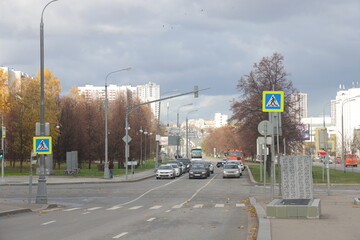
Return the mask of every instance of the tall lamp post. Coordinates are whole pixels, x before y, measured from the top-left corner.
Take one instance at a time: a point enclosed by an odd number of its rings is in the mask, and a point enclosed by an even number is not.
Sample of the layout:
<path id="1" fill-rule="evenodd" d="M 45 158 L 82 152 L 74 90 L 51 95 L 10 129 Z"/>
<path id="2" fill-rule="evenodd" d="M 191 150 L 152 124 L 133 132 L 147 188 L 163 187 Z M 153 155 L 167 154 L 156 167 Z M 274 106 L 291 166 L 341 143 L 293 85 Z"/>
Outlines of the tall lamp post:
<path id="1" fill-rule="evenodd" d="M 189 106 L 194 104 L 192 103 L 188 103 L 190 104 L 181 105 L 183 106 L 178 107 L 177 112 L 177 128 L 179 129 L 178 133 L 177 146 L 176 155 L 179 156 L 179 150 L 180 138 L 180 134 L 181 130 L 180 132 L 179 119 L 179 110 L 183 107 Z"/>
<path id="2" fill-rule="evenodd" d="M 41 136 L 45 136 L 45 115 L 44 92 L 44 27 L 43 18 L 44 12 L 48 5 L 59 0 L 53 0 L 49 2 L 48 2 L 43 9 L 41 14 L 40 31 L 40 134 Z M 41 153 L 40 160 L 40 173 L 38 181 L 38 186 L 37 190 L 36 203 L 39 204 L 47 204 L 47 200 L 46 181 L 44 167 L 45 169 L 45 156 Z"/>
<path id="3" fill-rule="evenodd" d="M 147 160 L 146 155 L 146 148 L 147 150 L 146 143 L 146 137 L 148 134 L 149 133 L 145 130 L 144 134 L 145 136 L 145 141 L 144 139 L 145 143 L 144 156 L 145 156 L 144 158 L 145 162 Z"/>
<path id="4" fill-rule="evenodd" d="M 149 134 L 149 158 L 151 161 L 152 156 L 151 141 L 151 137 L 153 134 L 151 131 Z"/>
<path id="5" fill-rule="evenodd" d="M 357 96 L 346 99 L 342 101 L 341 118 L 341 124 L 342 132 L 341 130 L 342 142 L 342 156 L 344 172 L 345 172 L 346 165 L 345 160 L 345 154 L 344 137 L 344 116 L 343 112 L 344 104 L 355 100 L 355 98 L 360 97 L 360 95 L 357 95 Z"/>
<path id="6" fill-rule="evenodd" d="M 131 70 L 131 67 L 127 67 L 119 70 L 113 71 L 107 74 L 105 80 L 105 158 L 104 173 L 104 177 L 105 179 L 109 179 L 110 177 L 109 171 L 108 152 L 108 103 L 107 84 L 108 86 L 107 81 L 108 78 L 111 74 L 126 70 L 127 71 Z"/>
<path id="7" fill-rule="evenodd" d="M 193 111 L 189 111 L 186 115 L 186 157 L 189 158 L 189 147 L 188 132 L 188 115 L 191 113 L 198 111 L 199 110 L 191 110 Z"/>
<path id="8" fill-rule="evenodd" d="M 143 155 L 142 150 L 143 152 L 142 141 L 142 137 L 143 133 L 142 126 L 139 131 L 140 133 L 140 143 L 141 141 L 140 147 L 141 145 L 140 152 L 140 163 L 142 166 L 143 162 L 143 158 L 142 157 Z"/>

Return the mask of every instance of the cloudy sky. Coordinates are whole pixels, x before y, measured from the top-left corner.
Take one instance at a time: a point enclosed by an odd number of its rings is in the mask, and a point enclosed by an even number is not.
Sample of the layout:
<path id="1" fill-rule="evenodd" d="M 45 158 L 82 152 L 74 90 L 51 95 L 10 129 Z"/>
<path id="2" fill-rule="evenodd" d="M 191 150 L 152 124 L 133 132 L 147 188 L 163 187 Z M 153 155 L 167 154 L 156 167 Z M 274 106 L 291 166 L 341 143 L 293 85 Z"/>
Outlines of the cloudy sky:
<path id="1" fill-rule="evenodd" d="M 281 0 L 106 0 L 60 0 L 49 5 L 44 14 L 45 34 L 45 64 L 61 81 L 64 96 L 72 86 L 82 86 L 86 84 L 103 85 L 108 72 L 131 66 L 132 70 L 114 74 L 109 79 L 109 83 L 138 85 L 154 82 L 160 85 L 163 93 L 177 89 L 179 93 L 191 91 L 194 85 L 211 90 L 201 92 L 198 100 L 191 97 L 180 98 L 169 102 L 169 121 L 174 123 L 179 106 L 192 102 L 193 106 L 181 109 L 182 119 L 190 110 L 199 109 L 190 116 L 210 119 L 217 112 L 231 115 L 230 106 L 232 99 L 240 97 L 236 87 L 238 79 L 251 71 L 254 63 L 277 52 L 284 56 L 286 70 L 291 74 L 290 79 L 298 90 L 309 94 L 309 115 L 319 116 L 330 99 L 334 99 L 340 84 L 344 84 L 346 88 L 352 87 L 352 82 L 360 82 L 360 0 L 305 0 L 299 1 Z M 39 68 L 39 30 L 41 11 L 49 0 L 0 0 L 0 65 L 35 75 Z M 167 113 L 166 103 L 162 112 Z M 329 115 L 329 106 L 325 110 Z"/>

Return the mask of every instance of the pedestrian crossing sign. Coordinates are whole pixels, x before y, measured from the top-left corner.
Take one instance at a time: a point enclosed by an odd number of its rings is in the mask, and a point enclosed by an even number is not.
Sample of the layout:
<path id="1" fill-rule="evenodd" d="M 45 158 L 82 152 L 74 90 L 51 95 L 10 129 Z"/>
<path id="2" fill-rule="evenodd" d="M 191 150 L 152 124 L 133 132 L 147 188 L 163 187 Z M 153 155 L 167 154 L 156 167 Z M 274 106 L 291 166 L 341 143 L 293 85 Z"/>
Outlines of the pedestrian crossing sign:
<path id="1" fill-rule="evenodd" d="M 33 137 L 33 149 L 34 153 L 41 154 L 52 154 L 52 138 L 49 136 L 41 136 L 37 137 Z"/>
<path id="2" fill-rule="evenodd" d="M 282 91 L 263 91 L 262 102 L 262 111 L 265 112 L 283 112 L 284 110 L 284 92 Z"/>

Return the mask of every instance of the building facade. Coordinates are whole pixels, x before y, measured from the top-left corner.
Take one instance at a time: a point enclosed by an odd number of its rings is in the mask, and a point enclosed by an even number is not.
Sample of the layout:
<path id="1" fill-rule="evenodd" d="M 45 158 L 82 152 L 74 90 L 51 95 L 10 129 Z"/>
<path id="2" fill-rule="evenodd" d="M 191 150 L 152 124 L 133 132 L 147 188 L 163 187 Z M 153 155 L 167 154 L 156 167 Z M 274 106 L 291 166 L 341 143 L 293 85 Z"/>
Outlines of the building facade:
<path id="1" fill-rule="evenodd" d="M 308 94 L 306 93 L 297 93 L 292 95 L 291 96 L 291 100 L 296 103 L 295 104 L 294 109 L 296 117 L 299 121 L 303 118 L 307 118 L 308 116 Z"/>

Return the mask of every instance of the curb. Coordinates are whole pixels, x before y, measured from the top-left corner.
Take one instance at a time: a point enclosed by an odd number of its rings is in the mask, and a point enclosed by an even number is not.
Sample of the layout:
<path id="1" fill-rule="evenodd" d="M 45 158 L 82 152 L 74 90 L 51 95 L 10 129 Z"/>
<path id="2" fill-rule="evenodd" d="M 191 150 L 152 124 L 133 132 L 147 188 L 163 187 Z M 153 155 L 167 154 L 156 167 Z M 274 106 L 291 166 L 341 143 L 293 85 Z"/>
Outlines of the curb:
<path id="1" fill-rule="evenodd" d="M 32 212 L 32 210 L 28 208 L 15 208 L 17 209 L 12 209 L 0 212 L 0 216 L 14 215 L 15 214 L 28 212 Z"/>
<path id="2" fill-rule="evenodd" d="M 266 218 L 266 215 L 264 209 L 257 203 L 255 198 L 253 197 L 249 197 L 251 205 L 255 208 L 257 215 L 259 227 L 258 226 L 257 240 L 271 240 L 271 228 L 269 219 Z"/>

